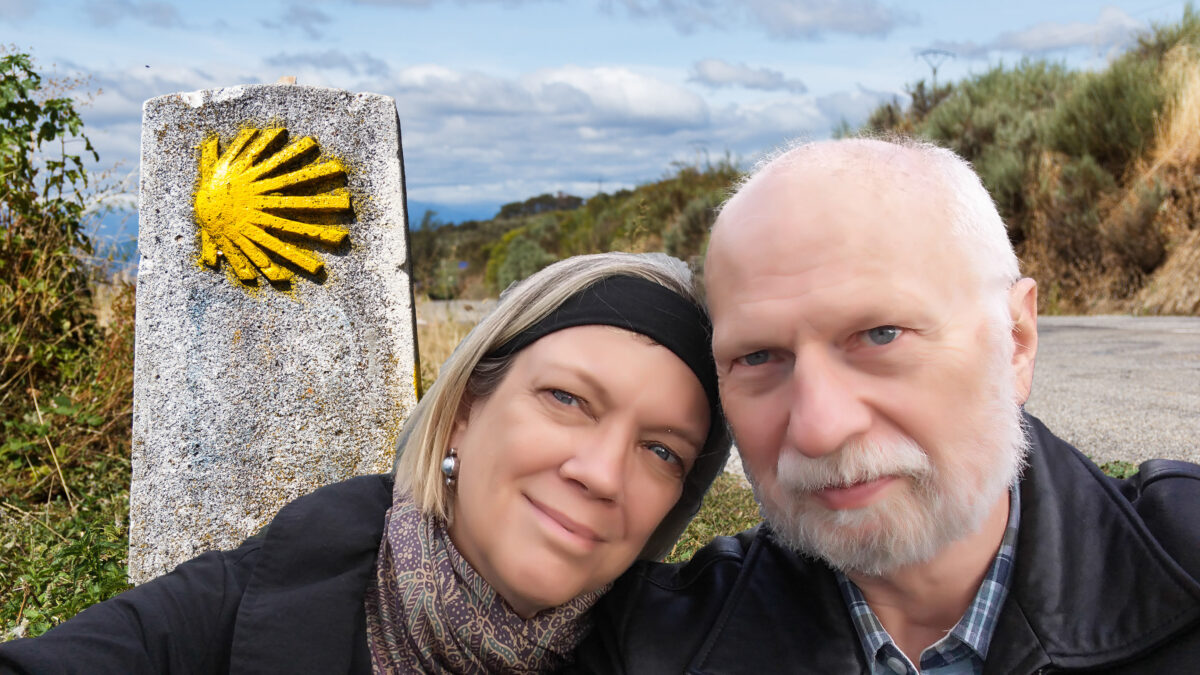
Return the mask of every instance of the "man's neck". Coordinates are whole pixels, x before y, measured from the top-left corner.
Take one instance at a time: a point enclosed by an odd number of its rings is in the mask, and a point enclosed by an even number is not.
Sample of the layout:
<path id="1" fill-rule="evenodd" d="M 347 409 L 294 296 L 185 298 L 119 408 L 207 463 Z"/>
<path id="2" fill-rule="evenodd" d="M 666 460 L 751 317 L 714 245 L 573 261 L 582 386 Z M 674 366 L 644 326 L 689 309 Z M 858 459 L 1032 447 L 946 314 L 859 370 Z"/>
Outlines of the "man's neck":
<path id="1" fill-rule="evenodd" d="M 949 545 L 933 558 L 923 563 L 902 568 L 883 576 L 868 576 L 852 573 L 846 574 L 858 587 L 874 612 L 897 646 L 914 664 L 918 664 L 921 652 L 951 631 L 967 610 L 997 553 L 1006 528 L 1009 508 L 1009 496 L 1006 491 L 976 532 Z"/>

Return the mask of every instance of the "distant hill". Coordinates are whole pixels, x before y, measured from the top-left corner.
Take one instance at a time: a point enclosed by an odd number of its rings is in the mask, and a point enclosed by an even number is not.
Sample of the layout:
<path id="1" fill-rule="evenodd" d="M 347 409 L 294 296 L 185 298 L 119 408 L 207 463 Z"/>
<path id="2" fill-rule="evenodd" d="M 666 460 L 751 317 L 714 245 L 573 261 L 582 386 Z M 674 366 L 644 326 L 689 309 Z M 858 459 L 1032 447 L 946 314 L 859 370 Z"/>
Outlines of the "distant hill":
<path id="1" fill-rule="evenodd" d="M 496 218 L 445 225 L 428 218 L 412 231 L 413 274 L 416 291 L 435 299 L 492 297 L 508 285 L 561 258 L 579 254 L 614 250 L 633 251 L 663 251 L 699 265 L 715 211 L 740 173 L 728 159 L 700 166 L 678 165 L 671 174 L 658 181 L 610 194 L 602 192 L 586 200 L 570 195 L 541 195 L 502 206 Z"/>

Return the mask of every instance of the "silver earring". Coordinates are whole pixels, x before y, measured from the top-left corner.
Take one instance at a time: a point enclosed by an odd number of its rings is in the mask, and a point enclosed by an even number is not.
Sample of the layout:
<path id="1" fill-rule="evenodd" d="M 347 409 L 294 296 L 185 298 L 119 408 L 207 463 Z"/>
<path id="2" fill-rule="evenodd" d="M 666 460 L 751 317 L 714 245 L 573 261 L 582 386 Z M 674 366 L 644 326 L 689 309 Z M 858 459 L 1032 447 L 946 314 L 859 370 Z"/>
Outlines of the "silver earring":
<path id="1" fill-rule="evenodd" d="M 445 485 L 448 487 L 453 487 L 456 481 L 459 465 L 456 448 L 450 448 L 448 454 L 443 460 L 441 464 L 441 470 L 444 476 Z"/>

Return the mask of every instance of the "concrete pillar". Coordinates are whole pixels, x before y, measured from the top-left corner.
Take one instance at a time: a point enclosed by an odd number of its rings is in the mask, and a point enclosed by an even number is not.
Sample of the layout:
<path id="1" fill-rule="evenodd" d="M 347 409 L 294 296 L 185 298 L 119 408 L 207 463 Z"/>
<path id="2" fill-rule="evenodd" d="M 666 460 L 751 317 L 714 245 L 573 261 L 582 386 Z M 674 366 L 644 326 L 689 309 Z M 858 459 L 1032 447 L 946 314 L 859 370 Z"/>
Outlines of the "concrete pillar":
<path id="1" fill-rule="evenodd" d="M 140 195 L 130 540 L 130 579 L 143 582 L 206 550 L 234 547 L 266 523 L 283 504 L 318 487 L 355 475 L 390 470 L 394 440 L 416 400 L 417 364 L 399 124 L 391 97 L 293 85 L 254 85 L 161 96 L 144 103 Z"/>

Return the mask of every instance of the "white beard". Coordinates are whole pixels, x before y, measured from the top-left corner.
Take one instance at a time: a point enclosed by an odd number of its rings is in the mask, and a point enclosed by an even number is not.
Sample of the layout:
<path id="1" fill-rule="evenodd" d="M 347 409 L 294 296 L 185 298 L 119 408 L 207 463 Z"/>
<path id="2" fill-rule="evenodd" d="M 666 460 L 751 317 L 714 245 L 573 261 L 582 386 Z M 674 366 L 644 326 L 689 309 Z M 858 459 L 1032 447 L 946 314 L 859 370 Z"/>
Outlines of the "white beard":
<path id="1" fill-rule="evenodd" d="M 1015 384 L 1006 366 L 1012 350 L 994 346 L 995 359 L 988 375 L 993 385 L 971 439 L 943 450 L 937 466 L 912 438 L 876 439 L 853 439 L 831 454 L 813 459 L 791 449 L 779 453 L 775 490 L 770 493 L 750 478 L 766 520 L 785 543 L 801 553 L 819 557 L 838 570 L 877 577 L 911 564 L 928 561 L 947 545 L 977 531 L 1005 492 L 1018 482 L 1029 444 L 1015 395 Z M 887 476 L 898 476 L 909 485 L 892 486 L 892 494 L 864 508 L 832 510 L 821 504 L 812 493 L 823 488 L 864 482 Z"/>

